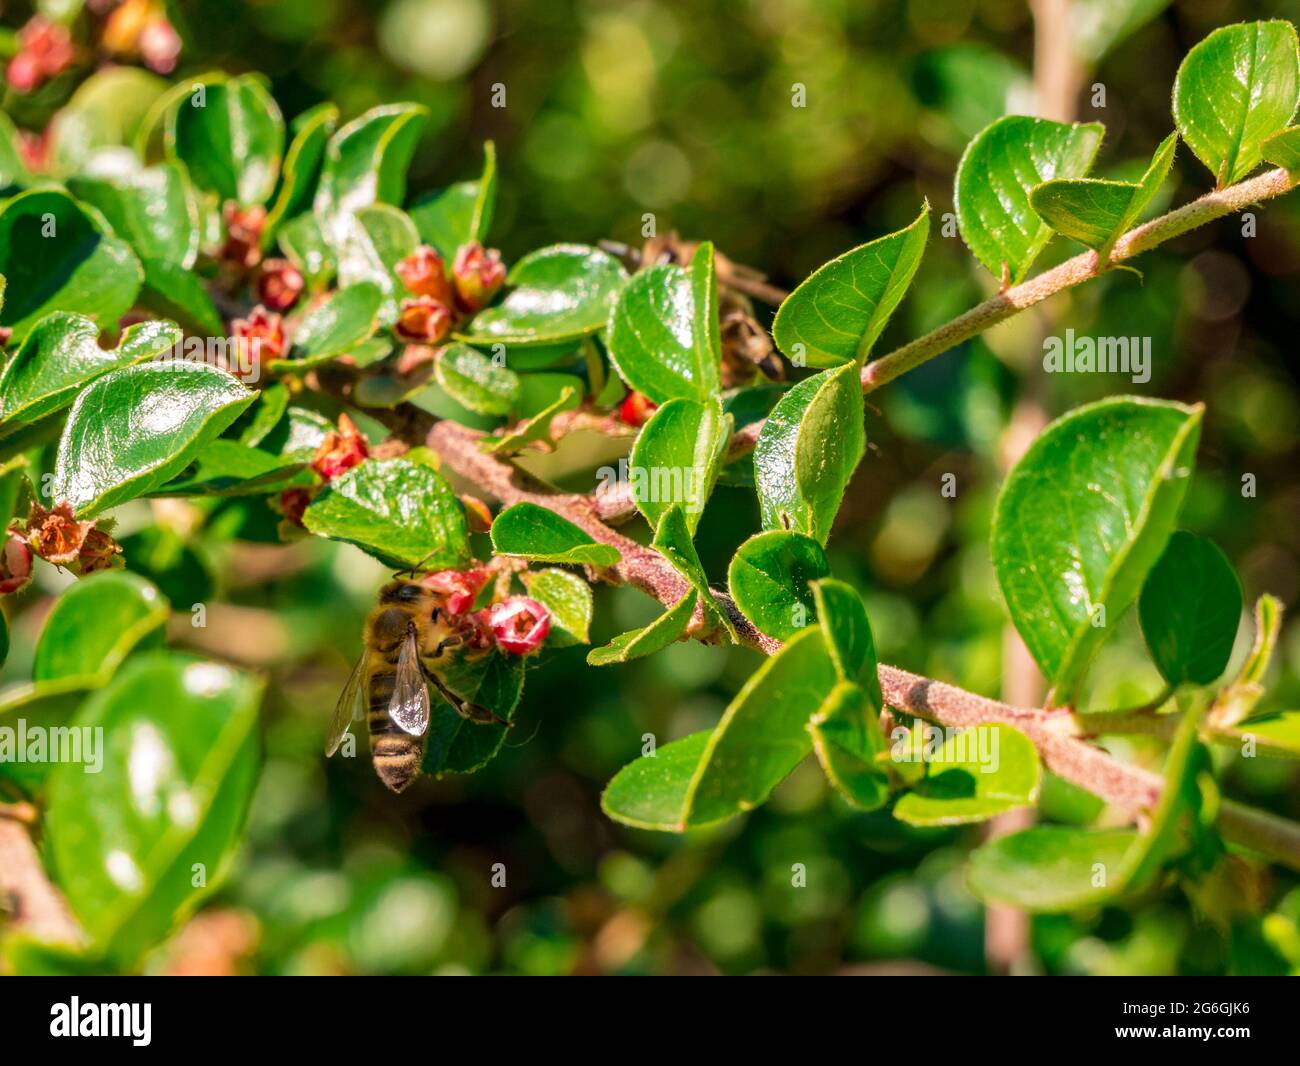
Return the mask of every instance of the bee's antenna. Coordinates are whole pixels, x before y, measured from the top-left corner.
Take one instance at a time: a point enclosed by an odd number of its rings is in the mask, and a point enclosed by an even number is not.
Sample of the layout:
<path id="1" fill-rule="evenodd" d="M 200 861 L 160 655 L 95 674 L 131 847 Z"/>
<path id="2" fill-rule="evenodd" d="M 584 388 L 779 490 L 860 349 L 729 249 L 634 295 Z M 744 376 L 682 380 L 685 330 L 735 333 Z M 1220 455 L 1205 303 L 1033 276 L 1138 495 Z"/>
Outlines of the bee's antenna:
<path id="1" fill-rule="evenodd" d="M 521 740 L 516 744 L 507 744 L 506 747 L 521 747 L 532 741 L 540 730 L 540 719 L 535 725 L 531 734 L 525 739 Z M 515 723 L 512 721 L 507 723 L 508 728 L 513 728 Z"/>
<path id="2" fill-rule="evenodd" d="M 441 548 L 436 548 L 429 553 L 410 568 L 397 571 L 392 575 L 395 579 L 407 573 L 413 577 L 423 568 L 424 564 L 441 550 Z"/>

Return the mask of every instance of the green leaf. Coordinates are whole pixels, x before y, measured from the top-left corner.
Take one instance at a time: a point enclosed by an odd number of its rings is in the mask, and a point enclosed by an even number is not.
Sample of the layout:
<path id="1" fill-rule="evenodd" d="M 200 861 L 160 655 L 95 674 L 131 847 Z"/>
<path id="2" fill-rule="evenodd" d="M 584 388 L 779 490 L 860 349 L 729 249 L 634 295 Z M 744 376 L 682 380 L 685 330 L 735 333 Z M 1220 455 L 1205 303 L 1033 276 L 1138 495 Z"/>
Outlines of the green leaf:
<path id="1" fill-rule="evenodd" d="M 435 696 L 422 767 L 424 774 L 469 773 L 482 767 L 498 753 L 508 734 L 507 726 L 467 721 L 446 702 Z M 490 655 L 474 659 L 467 656 L 448 662 L 439 669 L 443 682 L 464 699 L 485 707 L 507 722 L 512 721 L 522 693 L 526 665 L 521 657 L 504 654 L 494 650 Z"/>
<path id="2" fill-rule="evenodd" d="M 338 268 L 336 256 L 326 237 L 320 221 L 316 215 L 305 213 L 281 226 L 278 233 L 278 239 L 286 257 L 298 268 L 313 291 L 322 290 L 334 276 Z"/>
<path id="3" fill-rule="evenodd" d="M 957 731 L 947 739 L 937 753 L 927 757 L 927 776 L 910 792 L 900 798 L 894 809 L 894 816 L 911 825 L 938 826 L 984 821 L 1004 812 L 1033 804 L 1038 794 L 1041 773 L 1035 746 L 1022 733 L 1006 725 L 988 724 Z"/>
<path id="4" fill-rule="evenodd" d="M 1082 177 L 1089 171 L 1105 130 L 1098 123 L 1069 125 L 1025 116 L 1007 116 L 992 123 L 970 142 L 958 166 L 954 195 L 959 230 L 968 247 L 994 275 L 1012 285 L 1021 281 L 1050 239 L 1053 231 L 1035 212 L 1029 199 L 1032 188 L 1052 179 Z"/>
<path id="5" fill-rule="evenodd" d="M 481 352 L 465 344 L 455 343 L 439 349 L 434 366 L 437 381 L 450 396 L 469 410 L 488 416 L 504 416 L 510 413 L 518 403 L 521 387 L 519 376 Z"/>
<path id="6" fill-rule="evenodd" d="M 1287 21 L 1236 23 L 1216 30 L 1190 50 L 1179 67 L 1173 91 L 1173 112 L 1178 130 L 1195 155 L 1209 168 L 1220 188 L 1240 180 L 1261 163 L 1263 141 L 1287 127 L 1300 101 L 1300 52 L 1294 27 Z"/>
<path id="7" fill-rule="evenodd" d="M 818 760 L 829 781 L 850 805 L 862 810 L 877 810 L 887 802 L 890 792 L 888 775 L 878 766 L 878 758 L 887 749 L 879 723 L 880 705 L 871 701 L 866 691 L 857 684 L 841 679 L 813 716 L 808 726 Z"/>
<path id="8" fill-rule="evenodd" d="M 20 135 L 12 120 L 7 114 L 0 112 L 0 190 L 8 192 L 16 191 L 30 183 L 31 177 L 19 151 Z"/>
<path id="9" fill-rule="evenodd" d="M 1040 826 L 996 838 L 973 852 L 967 873 L 970 888 L 980 899 L 1003 902 L 1031 912 L 1061 912 L 1097 905 L 1106 898 L 1105 885 L 1121 871 L 1125 856 L 1138 836 L 1132 829 L 1089 829 L 1061 826 Z"/>
<path id="10" fill-rule="evenodd" d="M 1159 191 L 1168 175 L 1176 151 L 1177 133 L 1171 133 L 1157 149 L 1149 166 L 1137 183 L 1082 179 L 1056 179 L 1035 187 L 1030 197 L 1033 210 L 1055 230 L 1099 251 L 1104 262 L 1117 239 L 1135 223 Z"/>
<path id="11" fill-rule="evenodd" d="M 832 660 L 841 679 L 855 682 L 863 687 L 877 712 L 883 707 L 883 697 L 879 682 L 874 639 L 862 597 L 848 583 L 830 578 L 812 581 L 816 617 L 823 631 Z"/>
<path id="12" fill-rule="evenodd" d="M 491 223 L 495 205 L 497 172 L 495 146 L 491 140 L 484 143 L 484 163 L 482 175 L 478 180 L 462 182 L 423 197 L 410 207 L 410 213 L 419 231 L 421 240 L 433 246 L 448 264 L 452 263 L 459 248 L 470 241 L 484 241 Z"/>
<path id="13" fill-rule="evenodd" d="M 720 348 L 716 285 L 712 244 L 701 243 L 688 269 L 670 265 L 656 265 L 640 271 L 626 283 L 609 317 L 607 340 L 610 358 L 626 383 L 660 405 L 676 397 L 708 401 L 720 395 Z"/>
<path id="14" fill-rule="evenodd" d="M 0 693 L 0 723 L 17 732 L 20 721 L 30 737 L 37 735 L 37 730 L 51 729 L 66 726 L 82 704 L 88 692 L 107 683 L 112 678 L 108 673 L 22 683 L 10 686 Z M 39 792 L 55 764 L 48 760 L 38 761 L 26 758 L 26 749 L 19 749 L 16 734 L 11 741 L 0 732 L 0 778 L 11 781 L 30 795 Z M 97 754 L 83 745 L 81 756 L 93 765 Z M 77 744 L 88 738 L 78 733 L 75 740 L 69 735 L 70 743 Z M 11 742 L 14 747 L 9 751 L 4 750 Z"/>
<path id="15" fill-rule="evenodd" d="M 1292 126 L 1265 139 L 1261 146 L 1261 153 L 1265 161 L 1293 172 L 1300 170 L 1300 126 Z"/>
<path id="16" fill-rule="evenodd" d="M 37 321 L 53 310 L 81 313 L 97 319 L 103 329 L 112 329 L 134 302 L 143 278 L 143 270 L 127 243 L 114 236 L 106 221 L 94 209 L 79 204 L 64 192 L 52 189 L 37 189 L 17 195 L 0 206 L 0 272 L 7 281 L 0 324 L 13 328 L 15 341 L 20 341 Z"/>
<path id="17" fill-rule="evenodd" d="M 200 236 L 198 205 L 187 186 L 184 172 L 177 166 L 168 164 L 112 176 L 85 176 L 72 178 L 67 185 L 74 196 L 98 209 L 118 236 L 128 242 L 140 259 L 165 260 L 186 268 L 192 266 L 199 252 Z"/>
<path id="18" fill-rule="evenodd" d="M 588 665 L 600 666 L 626 662 L 656 653 L 682 638 L 692 619 L 700 595 L 695 591 L 690 590 L 674 605 L 647 626 L 618 635 L 608 644 L 591 650 L 587 657 Z"/>
<path id="19" fill-rule="evenodd" d="M 1075 38 L 1072 43 L 1078 56 L 1095 64 L 1125 39 L 1152 20 L 1169 5 L 1170 0 L 1076 0 L 1069 9 L 1071 28 Z"/>
<path id="20" fill-rule="evenodd" d="M 302 370 L 328 362 L 350 351 L 373 335 L 376 330 L 385 295 L 376 286 L 367 281 L 341 288 L 325 302 L 308 311 L 294 331 L 292 348 L 288 358 L 268 361 L 270 371 Z"/>
<path id="21" fill-rule="evenodd" d="M 255 398 L 255 394 L 226 372 L 201 363 L 179 364 L 147 363 L 115 370 L 94 380 L 78 397 L 67 418 L 56 456 L 52 494 L 57 501 L 69 501 L 79 517 L 91 516 L 157 488 L 183 470 L 204 447 L 222 433 Z"/>
<path id="22" fill-rule="evenodd" d="M 402 569 L 422 564 L 431 570 L 462 568 L 470 558 L 465 512 L 451 487 L 439 473 L 427 465 L 402 458 L 381 460 L 369 459 L 329 482 L 317 495 L 304 513 L 304 525 L 311 533 L 354 544 L 387 565 Z"/>
<path id="23" fill-rule="evenodd" d="M 1210 716 L 1215 728 L 1225 728 L 1234 725 L 1251 714 L 1265 691 L 1263 681 L 1272 659 L 1280 632 L 1282 608 L 1280 602 L 1273 596 L 1266 594 L 1257 599 L 1254 612 L 1255 634 L 1251 649 L 1234 679 L 1219 692 Z"/>
<path id="24" fill-rule="evenodd" d="M 1300 711 L 1288 711 L 1249 719 L 1236 730 L 1224 733 L 1225 737 L 1235 743 L 1251 741 L 1259 754 L 1267 756 L 1296 759 L 1300 757 Z"/>
<path id="25" fill-rule="evenodd" d="M 718 400 L 699 401 L 679 398 L 669 401 L 656 410 L 639 434 L 631 452 L 629 470 L 633 499 L 637 507 L 653 527 L 657 527 L 666 511 L 673 505 L 681 505 L 693 535 L 714 485 L 732 430 L 732 420 L 724 414 Z"/>
<path id="26" fill-rule="evenodd" d="M 328 142 L 314 203 L 314 212 L 325 219 L 328 229 L 333 221 L 377 202 L 400 205 L 405 197 L 406 171 L 428 117 L 428 110 L 420 104 L 403 103 L 379 106 L 368 111 L 339 129 Z"/>
<path id="27" fill-rule="evenodd" d="M 601 801 L 602 810 L 613 820 L 635 828 L 662 831 L 680 831 L 684 816 L 683 807 L 686 794 L 696 769 L 712 735 L 711 730 L 704 730 L 671 742 L 657 749 L 653 755 L 640 758 L 621 769 L 605 789 Z"/>
<path id="28" fill-rule="evenodd" d="M 368 282 L 377 286 L 386 299 L 383 322 L 387 325 L 396 322 L 400 300 L 409 294 L 396 271 L 396 265 L 416 250 L 419 240 L 414 224 L 406 214 L 396 207 L 381 203 L 368 206 L 349 216 L 340 216 L 335 221 L 332 232 L 340 288 Z"/>
<path id="29" fill-rule="evenodd" d="M 220 202 L 234 201 L 244 208 L 267 203 L 275 189 L 285 138 L 284 122 L 278 107 L 258 76 L 246 75 L 225 80 L 214 80 L 178 100 L 168 123 L 165 145 L 170 158 L 184 165 L 196 187 L 215 194 Z"/>
<path id="30" fill-rule="evenodd" d="M 45 416 L 73 402 L 78 391 L 90 381 L 110 371 L 161 356 L 181 341 L 181 331 L 170 323 L 157 321 L 138 324 L 126 329 L 116 350 L 99 347 L 99 325 L 80 314 L 54 312 L 37 322 L 0 373 L 0 417 L 4 421 L 0 434 Z"/>
<path id="31" fill-rule="evenodd" d="M 1225 555 L 1212 541 L 1180 530 L 1172 534 L 1164 551 L 1148 575 L 1139 599 L 1139 618 L 1144 638 L 1163 677 L 1172 685 L 1186 683 L 1209 685 L 1221 676 L 1231 655 L 1243 605 L 1242 585 Z"/>
<path id="32" fill-rule="evenodd" d="M 49 854 L 62 891 L 95 946 L 128 968 L 194 909 L 220 881 L 236 850 L 257 774 L 256 722 L 262 686 L 251 678 L 223 665 L 162 654 L 136 660 L 89 700 L 75 725 L 102 731 L 102 772 L 84 773 L 84 766 L 64 761 L 51 771 L 46 825 Z M 194 888 L 195 863 L 206 871 L 205 888 Z"/>
<path id="33" fill-rule="evenodd" d="M 292 480 L 315 485 L 315 475 L 303 473 L 305 463 L 288 461 L 284 457 L 237 441 L 222 438 L 210 442 L 191 466 L 182 471 L 180 475 L 148 494 L 152 496 L 220 496 L 263 495 L 284 487 Z"/>
<path id="34" fill-rule="evenodd" d="M 864 410 L 857 364 L 847 364 L 800 381 L 781 398 L 762 428 L 754 454 L 755 477 L 764 529 L 789 529 L 807 534 L 824 546 L 850 477 L 865 452 Z"/>
<path id="35" fill-rule="evenodd" d="M 801 283 L 780 306 L 773 324 L 773 336 L 779 349 L 800 366 L 829 367 L 852 361 L 862 364 L 905 294 L 920 263 L 929 233 L 929 203 L 910 226 L 858 247 L 823 265 Z"/>
<path id="36" fill-rule="evenodd" d="M 998 498 L 993 521 L 992 560 L 1013 622 L 1053 688 L 1052 699 L 1057 705 L 1071 705 L 1092 655 L 1136 597 L 1174 528 L 1193 467 L 1202 409 L 1167 402 L 1118 397 L 1081 407 L 1050 424 L 1011 471 Z"/>
<path id="37" fill-rule="evenodd" d="M 618 259 L 598 249 L 579 244 L 560 244 L 534 251 L 518 261 L 511 269 L 507 278 L 508 293 L 499 303 L 476 314 L 461 339 L 477 345 L 539 346 L 575 341 L 604 328 L 614 302 L 625 281 L 626 273 Z"/>
<path id="38" fill-rule="evenodd" d="M 738 639 L 734 625 L 713 596 L 704 570 L 693 543 L 691 531 L 683 507 L 674 504 L 663 514 L 651 545 L 665 557 L 699 595 L 708 630 L 721 627 L 734 643 Z"/>
<path id="39" fill-rule="evenodd" d="M 34 682 L 79 679 L 89 688 L 105 684 L 128 654 L 147 636 L 166 624 L 170 607 L 155 586 L 138 575 L 119 569 L 90 574 L 68 587 L 56 601 L 45 622 L 34 655 L 32 674 Z"/>
<path id="40" fill-rule="evenodd" d="M 802 534 L 780 530 L 772 530 L 752 537 L 741 545 L 731 561 L 728 574 L 728 586 L 738 608 L 761 631 L 777 640 L 785 640 L 817 619 L 814 594 L 810 583 L 829 574 L 829 566 L 825 552 L 818 542 Z"/>
<path id="41" fill-rule="evenodd" d="M 589 628 L 594 609 L 592 592 L 588 583 L 573 573 L 558 569 L 545 569 L 538 571 L 526 571 L 521 577 L 529 596 L 547 608 L 551 615 L 552 625 L 547 640 L 547 645 L 556 648 L 589 643 Z"/>
<path id="42" fill-rule="evenodd" d="M 555 399 L 537 413 L 521 421 L 512 429 L 497 437 L 485 438 L 480 442 L 485 451 L 500 454 L 512 454 L 537 441 L 550 442 L 550 426 L 555 416 L 564 411 L 578 407 L 581 401 L 581 393 L 577 388 L 565 387 Z M 521 399 L 528 396 L 530 382 L 539 375 L 529 375 L 521 378 Z"/>
<path id="43" fill-rule="evenodd" d="M 328 140 L 333 134 L 339 115 L 338 108 L 330 103 L 321 103 L 298 116 L 293 122 L 294 136 L 283 162 L 280 186 L 266 217 L 262 235 L 263 249 L 270 249 L 281 224 L 309 207 L 313 187 L 318 176 Z"/>
<path id="44" fill-rule="evenodd" d="M 146 259 L 142 261 L 144 282 L 138 298 L 138 305 L 178 322 L 188 333 L 201 337 L 223 338 L 226 334 L 222 320 L 199 275 L 179 264 L 168 260 Z"/>
<path id="45" fill-rule="evenodd" d="M 615 565 L 621 557 L 617 548 L 597 542 L 578 526 L 550 510 L 537 504 L 522 501 L 501 512 L 493 521 L 490 532 L 494 551 L 498 554 L 517 556 L 540 562 L 585 565 L 606 568 Z"/>

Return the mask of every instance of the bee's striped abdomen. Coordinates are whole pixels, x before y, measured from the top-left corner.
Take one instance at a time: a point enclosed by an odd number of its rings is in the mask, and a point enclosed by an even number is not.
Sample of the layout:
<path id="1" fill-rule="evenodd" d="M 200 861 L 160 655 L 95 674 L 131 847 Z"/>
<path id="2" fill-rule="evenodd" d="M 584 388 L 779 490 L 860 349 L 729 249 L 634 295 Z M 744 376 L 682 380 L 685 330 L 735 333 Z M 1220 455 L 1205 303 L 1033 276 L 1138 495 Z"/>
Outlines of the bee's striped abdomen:
<path id="1" fill-rule="evenodd" d="M 395 668 L 381 668 L 372 672 L 369 681 L 369 730 L 373 765 L 378 776 L 389 789 L 396 793 L 402 792 L 419 773 L 424 751 L 425 739 L 407 734 L 389 717 L 388 708 L 394 692 L 396 673 Z"/>

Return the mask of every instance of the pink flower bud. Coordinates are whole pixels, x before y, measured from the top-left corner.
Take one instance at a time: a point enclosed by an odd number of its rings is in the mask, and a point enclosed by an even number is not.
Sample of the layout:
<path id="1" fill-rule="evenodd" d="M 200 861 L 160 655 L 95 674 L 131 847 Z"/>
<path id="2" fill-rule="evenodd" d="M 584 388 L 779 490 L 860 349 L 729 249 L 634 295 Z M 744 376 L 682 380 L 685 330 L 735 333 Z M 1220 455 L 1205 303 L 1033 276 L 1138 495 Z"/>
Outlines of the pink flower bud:
<path id="1" fill-rule="evenodd" d="M 11 60 L 6 71 L 6 79 L 10 87 L 19 93 L 28 93 L 36 89 L 43 80 L 40 63 L 36 56 L 29 52 L 23 51 L 16 54 Z"/>
<path id="2" fill-rule="evenodd" d="M 488 573 L 483 569 L 477 568 L 465 571 L 449 570 L 439 571 L 425 576 L 421 581 L 424 586 L 444 597 L 443 605 L 446 612 L 452 616 L 460 616 L 470 609 L 478 593 L 487 581 Z"/>
<path id="3" fill-rule="evenodd" d="M 164 16 L 149 21 L 141 31 L 137 43 L 144 64 L 151 70 L 159 74 L 168 75 L 175 69 L 182 47 L 182 41 L 172 24 Z"/>
<path id="4" fill-rule="evenodd" d="M 436 345 L 446 338 L 451 331 L 453 322 L 451 313 L 447 306 L 430 296 L 418 296 L 401 301 L 398 321 L 395 328 L 396 333 L 404 339 L 415 343 Z"/>
<path id="5" fill-rule="evenodd" d="M 329 481 L 358 465 L 369 456 L 369 443 L 346 413 L 339 415 L 338 430 L 329 433 L 319 447 L 311 463 L 312 467 L 324 480 Z"/>
<path id="6" fill-rule="evenodd" d="M 518 655 L 526 655 L 537 651 L 543 644 L 551 626 L 551 618 L 547 609 L 533 599 L 523 596 L 514 596 L 490 608 L 490 624 L 498 646 L 503 651 Z"/>
<path id="7" fill-rule="evenodd" d="M 273 311 L 282 312 L 287 311 L 295 305 L 305 286 L 304 278 L 300 271 L 285 259 L 268 259 L 262 264 L 261 273 L 258 282 L 258 293 L 261 303 Z"/>
<path id="8" fill-rule="evenodd" d="M 0 557 L 0 595 L 10 594 L 22 588 L 31 580 L 33 558 L 33 554 L 23 535 L 15 530 L 10 530 Z"/>
<path id="9" fill-rule="evenodd" d="M 281 316 L 258 304 L 245 319 L 235 319 L 231 324 L 232 335 L 238 343 L 237 366 L 229 368 L 232 373 L 244 380 L 255 381 L 260 380 L 260 367 L 263 360 L 282 358 L 288 348 Z"/>
<path id="10" fill-rule="evenodd" d="M 451 305 L 453 301 L 452 287 L 447 275 L 445 262 L 435 249 L 427 245 L 421 245 L 413 254 L 401 260 L 396 266 L 396 271 L 407 288 L 416 295 L 431 297 L 445 305 Z"/>
<path id="11" fill-rule="evenodd" d="M 485 250 L 479 242 L 475 241 L 461 246 L 454 261 L 452 274 L 459 303 L 468 312 L 474 312 L 486 306 L 505 283 L 506 272 L 497 250 Z"/>

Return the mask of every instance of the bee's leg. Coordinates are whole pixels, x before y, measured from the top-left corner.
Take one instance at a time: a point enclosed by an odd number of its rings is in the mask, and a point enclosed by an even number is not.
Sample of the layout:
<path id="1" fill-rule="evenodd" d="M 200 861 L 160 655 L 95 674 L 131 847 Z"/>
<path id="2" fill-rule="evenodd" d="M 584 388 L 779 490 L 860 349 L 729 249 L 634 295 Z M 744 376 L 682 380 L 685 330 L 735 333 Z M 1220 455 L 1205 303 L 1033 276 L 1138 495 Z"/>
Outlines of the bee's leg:
<path id="1" fill-rule="evenodd" d="M 458 635 L 454 635 L 443 639 L 438 644 L 430 657 L 436 658 L 440 656 L 445 649 L 459 647 L 464 641 L 463 637 Z"/>
<path id="2" fill-rule="evenodd" d="M 481 724 L 499 724 L 511 729 L 514 724 L 498 716 L 489 709 L 465 700 L 448 688 L 437 675 L 422 663 L 421 667 L 426 678 L 462 718 Z"/>

